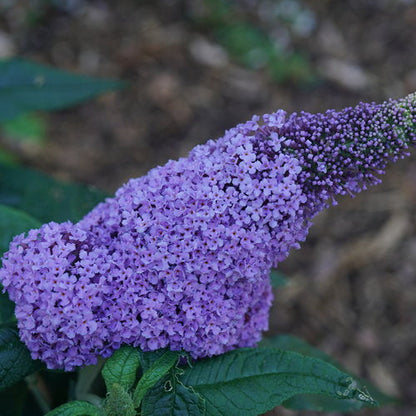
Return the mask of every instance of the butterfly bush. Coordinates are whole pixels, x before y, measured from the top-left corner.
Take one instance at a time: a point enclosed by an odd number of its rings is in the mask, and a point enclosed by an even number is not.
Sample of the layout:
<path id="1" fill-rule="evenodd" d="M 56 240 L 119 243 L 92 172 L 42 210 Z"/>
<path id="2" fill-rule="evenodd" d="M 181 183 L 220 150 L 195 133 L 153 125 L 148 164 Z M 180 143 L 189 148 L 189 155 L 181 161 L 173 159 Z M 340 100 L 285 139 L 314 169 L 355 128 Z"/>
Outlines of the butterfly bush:
<path id="1" fill-rule="evenodd" d="M 226 132 L 222 138 L 194 148 L 187 157 L 153 169 L 146 176 L 131 180 L 117 191 L 115 196 L 100 204 L 78 223 L 50 223 L 15 238 L 3 259 L 0 280 L 15 304 L 20 334 L 34 358 L 43 360 L 49 367 L 69 370 L 96 362 L 98 356 L 108 356 L 123 344 L 135 345 L 146 351 L 164 348 L 187 351 L 195 358 L 216 355 L 235 348 L 255 346 L 268 326 L 268 315 L 272 299 L 269 272 L 305 239 L 313 216 L 335 201 L 335 195 L 357 193 L 369 185 L 376 184 L 387 163 L 406 156 L 408 147 L 416 141 L 416 98 L 413 94 L 403 99 L 377 104 L 362 104 L 339 111 L 330 110 L 322 114 L 276 112 L 252 119 Z"/>

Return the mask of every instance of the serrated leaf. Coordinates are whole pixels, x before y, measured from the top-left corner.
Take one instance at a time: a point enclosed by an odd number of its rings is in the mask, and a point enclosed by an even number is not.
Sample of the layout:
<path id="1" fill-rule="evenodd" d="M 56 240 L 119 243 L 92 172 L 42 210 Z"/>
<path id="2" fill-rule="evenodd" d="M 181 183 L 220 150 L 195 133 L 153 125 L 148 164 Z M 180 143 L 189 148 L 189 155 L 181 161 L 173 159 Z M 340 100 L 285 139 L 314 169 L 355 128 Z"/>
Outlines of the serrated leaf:
<path id="1" fill-rule="evenodd" d="M 144 372 L 137 385 L 133 395 L 133 400 L 136 407 L 139 407 L 144 396 L 148 390 L 152 387 L 162 378 L 166 375 L 173 366 L 177 363 L 180 356 L 180 352 L 167 350 L 169 351 L 164 352 L 162 356 L 155 361 L 148 370 Z"/>
<path id="2" fill-rule="evenodd" d="M 106 362 L 102 370 L 102 373 L 108 392 L 112 387 L 114 383 L 119 385 L 128 391 L 133 385 L 136 379 L 138 369 L 140 365 L 140 361 L 137 349 L 129 346 L 125 346 L 114 352 L 114 353 Z"/>
<path id="3" fill-rule="evenodd" d="M 22 114 L 38 110 L 55 110 L 65 108 L 89 99 L 106 91 L 122 88 L 125 84 L 117 80 L 98 79 L 79 75 L 42 65 L 26 60 L 18 58 L 13 58 L 0 61 L 0 122 L 13 119 Z"/>
<path id="4" fill-rule="evenodd" d="M 54 409 L 46 414 L 45 416 L 104 416 L 104 415 L 101 409 L 90 403 L 83 401 L 75 401 L 66 403 Z"/>
<path id="5" fill-rule="evenodd" d="M 34 170 L 5 164 L 0 164 L 0 203 L 24 211 L 43 223 L 51 221 L 62 222 L 68 220 L 77 222 L 96 205 L 104 200 L 107 195 L 105 193 L 94 188 L 76 184 L 61 182 Z"/>
<path id="6" fill-rule="evenodd" d="M 178 382 L 174 371 L 170 371 L 169 375 L 160 380 L 156 385 L 147 392 L 143 400 L 141 410 L 141 416 L 152 416 L 156 415 L 161 416 L 205 416 L 205 405 L 204 400 L 189 388 Z"/>
<path id="7" fill-rule="evenodd" d="M 281 404 L 290 398 L 302 394 L 319 394 L 335 398 L 374 403 L 371 397 L 358 388 L 357 384 L 350 376 L 331 365 L 321 360 L 296 353 L 273 348 L 249 348 L 236 350 L 210 359 L 199 360 L 190 368 L 185 369 L 180 381 L 189 386 L 206 401 L 207 416 L 255 416 L 265 412 Z"/>
<path id="8" fill-rule="evenodd" d="M 332 411 L 335 412 L 348 412 L 361 409 L 369 406 L 369 403 L 363 402 L 359 402 L 352 400 L 340 400 L 324 396 L 304 395 L 294 397 L 283 403 L 283 406 L 291 409 L 300 410 Z M 297 337 L 285 334 L 262 340 L 259 346 L 268 347 L 275 347 L 280 349 L 294 351 L 312 357 L 318 358 L 331 364 L 342 371 L 352 376 L 349 372 L 344 369 L 342 365 L 322 351 L 314 347 Z M 383 405 L 396 402 L 396 400 L 386 395 L 366 380 L 353 376 L 358 382 L 358 384 L 364 387 L 379 405 Z"/>
<path id="9" fill-rule="evenodd" d="M 34 228 L 38 228 L 42 225 L 38 220 L 24 212 L 4 205 L 0 204 L 0 255 L 4 253 L 8 248 L 10 242 L 15 235 L 20 234 Z"/>
<path id="10" fill-rule="evenodd" d="M 283 287 L 287 285 L 288 283 L 288 279 L 285 275 L 274 269 L 272 269 L 270 273 L 270 278 L 271 286 L 275 288 L 278 287 Z"/>
<path id="11" fill-rule="evenodd" d="M 8 328 L 0 328 L 0 390 L 6 389 L 19 381 L 27 375 L 35 371 L 40 367 L 40 362 L 32 360 L 30 353 L 26 346 L 21 342 L 17 333 L 14 329 Z"/>

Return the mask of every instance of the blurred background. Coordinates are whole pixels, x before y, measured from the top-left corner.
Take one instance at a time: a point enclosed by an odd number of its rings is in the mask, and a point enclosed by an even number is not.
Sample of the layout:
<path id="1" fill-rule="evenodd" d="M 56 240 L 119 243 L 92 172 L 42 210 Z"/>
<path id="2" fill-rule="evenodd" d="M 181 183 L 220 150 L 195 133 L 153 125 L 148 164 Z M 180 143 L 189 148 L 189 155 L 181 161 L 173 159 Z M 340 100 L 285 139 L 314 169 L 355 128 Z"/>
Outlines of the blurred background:
<path id="1" fill-rule="evenodd" d="M 416 1 L 410 0 L 238 0 L 119 0 L 115 2 L 100 0 L 0 0 L 0 57 L 20 56 L 63 69 L 93 76 L 128 80 L 126 90 L 108 94 L 74 109 L 48 114 L 35 114 L 28 129 L 0 127 L 0 157 L 15 160 L 63 179 L 90 184 L 112 192 L 128 179 L 145 174 L 150 168 L 187 154 L 196 144 L 221 136 L 224 130 L 259 114 L 277 110 L 321 112 L 329 108 L 339 109 L 364 101 L 381 101 L 389 97 L 397 98 L 416 90 Z M 369 379 L 387 393 L 402 399 L 402 407 L 361 411 L 361 415 L 414 415 L 416 401 L 416 152 L 413 156 L 390 167 L 381 185 L 354 198 L 341 198 L 338 205 L 316 217 L 308 239 L 279 269 L 291 279 L 289 285 L 276 291 L 276 301 L 272 311 L 270 335 L 285 332 L 299 336 L 338 359 L 347 369 Z M 299 413 L 279 409 L 270 414 L 293 416 Z M 319 413 L 300 412 L 305 416 Z"/>

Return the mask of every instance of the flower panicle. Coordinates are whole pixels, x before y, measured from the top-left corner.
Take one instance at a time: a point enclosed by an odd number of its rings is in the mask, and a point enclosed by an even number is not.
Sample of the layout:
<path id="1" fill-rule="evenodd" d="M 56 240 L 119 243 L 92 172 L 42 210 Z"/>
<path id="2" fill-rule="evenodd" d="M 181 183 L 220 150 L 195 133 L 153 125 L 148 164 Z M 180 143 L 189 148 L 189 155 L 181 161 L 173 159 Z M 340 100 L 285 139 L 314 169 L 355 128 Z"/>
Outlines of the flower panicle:
<path id="1" fill-rule="evenodd" d="M 339 194 L 354 194 L 377 182 L 387 163 L 403 157 L 415 142 L 415 93 L 403 99 L 379 104 L 362 104 L 339 111 L 329 110 L 322 114 L 299 113 L 289 115 L 282 110 L 252 119 L 229 130 L 220 138 L 194 148 L 187 157 L 153 169 L 144 177 L 132 179 L 118 190 L 115 196 L 100 204 L 78 223 L 49 224 L 14 239 L 3 259 L 0 280 L 14 302 L 21 336 L 34 357 L 41 359 L 51 368 L 71 369 L 95 363 L 98 356 L 108 356 L 123 344 L 135 345 L 146 351 L 164 348 L 187 351 L 195 358 L 216 355 L 235 348 L 255 346 L 268 326 L 268 315 L 272 299 L 269 272 L 306 238 L 312 217 Z"/>

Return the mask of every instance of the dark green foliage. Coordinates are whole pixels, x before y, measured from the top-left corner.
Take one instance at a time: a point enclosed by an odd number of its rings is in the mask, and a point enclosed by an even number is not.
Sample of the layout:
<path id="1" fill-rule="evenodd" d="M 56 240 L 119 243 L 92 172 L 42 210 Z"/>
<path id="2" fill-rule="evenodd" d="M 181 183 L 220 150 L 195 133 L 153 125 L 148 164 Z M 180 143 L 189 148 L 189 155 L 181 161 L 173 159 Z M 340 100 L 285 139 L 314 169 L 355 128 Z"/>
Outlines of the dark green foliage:
<path id="1" fill-rule="evenodd" d="M 32 360 L 29 352 L 25 345 L 20 340 L 16 330 L 9 328 L 0 328 L 0 391 L 5 389 L 11 386 L 35 370 L 40 368 L 40 363 Z"/>
<path id="2" fill-rule="evenodd" d="M 317 79 L 315 72 L 303 51 L 285 51 L 281 45 L 266 32 L 247 19 L 238 7 L 238 3 L 228 0 L 205 0 L 205 13 L 195 20 L 202 26 L 213 33 L 219 44 L 223 46 L 231 57 L 246 67 L 253 69 L 264 68 L 270 77 L 277 82 L 293 82 L 297 84 L 304 85 L 315 83 Z M 283 24 L 276 19 L 276 25 Z"/>
<path id="3" fill-rule="evenodd" d="M 102 370 L 102 373 L 108 392 L 115 383 L 122 387 L 127 391 L 132 388 L 137 376 L 137 371 L 140 365 L 139 355 L 137 349 L 128 346 L 125 346 L 113 353 L 112 357 L 107 360 Z"/>
<path id="4" fill-rule="evenodd" d="M 298 410 L 332 411 L 343 412 L 349 412 L 361 409 L 369 405 L 369 403 L 355 400 L 341 400 L 323 395 L 299 395 L 291 398 L 283 403 L 285 407 Z M 260 345 L 264 347 L 275 347 L 284 350 L 294 351 L 304 355 L 316 358 L 329 363 L 348 374 L 348 372 L 337 362 L 322 351 L 315 348 L 299 338 L 289 335 L 281 335 L 275 337 L 263 340 Z M 394 403 L 395 399 L 389 397 L 365 380 L 355 378 L 362 389 L 368 391 L 371 396 L 377 401 L 378 405 L 384 405 Z"/>
<path id="5" fill-rule="evenodd" d="M 287 285 L 288 283 L 288 279 L 285 275 L 274 269 L 272 269 L 272 271 L 270 273 L 270 280 L 272 287 L 276 288 L 279 287 L 283 287 Z"/>
<path id="6" fill-rule="evenodd" d="M 142 403 L 141 412 L 142 416 L 151 416 L 155 415 L 162 416 L 201 416 L 205 415 L 205 401 L 190 388 L 185 386 L 177 380 L 177 375 L 175 371 L 171 371 L 167 376 L 158 382 L 146 395 Z"/>
<path id="7" fill-rule="evenodd" d="M 10 242 L 15 235 L 20 234 L 34 228 L 38 228 L 42 225 L 38 220 L 29 215 L 22 211 L 0 204 L 0 256 L 8 249 Z"/>
<path id="8" fill-rule="evenodd" d="M 122 88 L 124 83 L 114 80 L 98 79 L 74 74 L 18 58 L 14 58 L 0 61 L 0 122 L 13 119 L 22 114 L 38 110 L 57 110 L 72 106 L 107 91 Z"/>
<path id="9" fill-rule="evenodd" d="M 143 398 L 148 390 L 151 388 L 161 379 L 168 373 L 170 369 L 174 367 L 177 363 L 180 356 L 180 352 L 170 351 L 165 351 L 163 355 L 154 362 L 143 374 L 137 385 L 133 395 L 133 399 L 136 407 L 139 407 Z"/>
<path id="10" fill-rule="evenodd" d="M 207 415 L 212 416 L 226 414 L 230 415 L 251 416 L 258 415 L 284 403 L 288 399 L 299 394 L 321 394 L 337 399 L 363 401 L 375 404 L 371 398 L 358 388 L 352 378 L 348 378 L 346 374 L 329 364 L 314 358 L 303 356 L 295 352 L 263 348 L 265 349 L 248 349 L 236 350 L 213 359 L 199 362 L 192 368 L 186 371 L 182 380 L 187 385 L 191 385 L 196 392 L 206 401 Z"/>
<path id="11" fill-rule="evenodd" d="M 105 193 L 94 188 L 81 185 L 61 182 L 39 172 L 29 169 L 0 163 L 0 204 L 8 205 L 15 208 L 26 212 L 41 222 L 48 222 L 50 221 L 61 222 L 69 220 L 76 222 L 80 219 L 96 205 L 107 197 Z"/>

